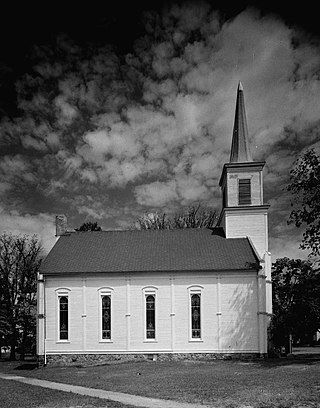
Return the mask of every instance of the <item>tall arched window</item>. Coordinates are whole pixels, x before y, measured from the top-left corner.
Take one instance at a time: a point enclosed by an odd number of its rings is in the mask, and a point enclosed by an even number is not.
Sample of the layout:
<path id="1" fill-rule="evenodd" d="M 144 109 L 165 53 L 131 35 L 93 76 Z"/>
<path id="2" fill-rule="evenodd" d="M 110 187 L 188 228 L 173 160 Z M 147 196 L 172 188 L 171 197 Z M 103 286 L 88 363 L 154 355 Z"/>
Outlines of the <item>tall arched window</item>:
<path id="1" fill-rule="evenodd" d="M 111 297 L 109 296 L 102 296 L 102 339 L 105 340 L 110 340 L 111 338 Z"/>
<path id="2" fill-rule="evenodd" d="M 112 331 L 114 327 L 113 321 L 114 315 L 113 317 L 114 312 L 113 307 L 113 293 L 114 289 L 110 287 L 101 287 L 97 289 L 98 295 L 98 314 L 99 324 L 97 328 L 98 330 L 98 334 L 99 342 L 108 343 L 112 342 L 113 335 L 114 333 Z"/>
<path id="3" fill-rule="evenodd" d="M 200 294 L 195 294 L 191 295 L 191 320 L 192 338 L 200 339 L 201 337 L 201 307 Z"/>
<path id="4" fill-rule="evenodd" d="M 66 296 L 61 296 L 59 299 L 59 339 L 62 340 L 68 340 L 68 297 Z"/>
<path id="5" fill-rule="evenodd" d="M 146 298 L 146 338 L 149 339 L 155 339 L 155 296 L 153 295 L 148 295 Z"/>

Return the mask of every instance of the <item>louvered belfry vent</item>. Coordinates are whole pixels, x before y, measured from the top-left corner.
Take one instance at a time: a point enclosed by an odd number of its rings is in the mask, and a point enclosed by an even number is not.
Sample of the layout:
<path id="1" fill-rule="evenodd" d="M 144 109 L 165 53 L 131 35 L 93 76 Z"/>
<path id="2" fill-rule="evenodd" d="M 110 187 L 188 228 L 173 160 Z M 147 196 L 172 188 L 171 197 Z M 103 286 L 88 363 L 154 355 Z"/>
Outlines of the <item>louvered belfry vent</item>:
<path id="1" fill-rule="evenodd" d="M 250 205 L 251 203 L 251 179 L 239 179 L 239 196 L 238 194 L 239 201 L 239 205 Z"/>

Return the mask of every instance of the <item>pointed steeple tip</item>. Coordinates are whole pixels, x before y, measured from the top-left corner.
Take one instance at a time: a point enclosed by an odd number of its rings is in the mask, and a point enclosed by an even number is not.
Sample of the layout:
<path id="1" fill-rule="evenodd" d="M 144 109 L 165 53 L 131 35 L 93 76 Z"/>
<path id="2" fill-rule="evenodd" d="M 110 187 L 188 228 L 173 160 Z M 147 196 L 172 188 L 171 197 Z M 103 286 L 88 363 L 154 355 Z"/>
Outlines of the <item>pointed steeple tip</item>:
<path id="1" fill-rule="evenodd" d="M 235 116 L 233 132 L 231 151 L 230 158 L 230 162 L 251 162 L 252 160 L 249 148 L 248 137 L 248 131 L 245 111 L 244 98 L 244 94 L 242 85 L 239 80 L 237 95 Z"/>

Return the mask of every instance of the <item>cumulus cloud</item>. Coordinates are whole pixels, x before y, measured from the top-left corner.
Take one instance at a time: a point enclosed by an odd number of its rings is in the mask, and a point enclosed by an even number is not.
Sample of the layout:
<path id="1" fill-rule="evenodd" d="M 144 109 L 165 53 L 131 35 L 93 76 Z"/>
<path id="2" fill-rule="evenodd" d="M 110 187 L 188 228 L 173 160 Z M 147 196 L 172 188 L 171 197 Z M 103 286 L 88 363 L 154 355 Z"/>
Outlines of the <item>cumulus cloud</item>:
<path id="1" fill-rule="evenodd" d="M 99 220 L 109 218 L 111 215 L 108 214 L 108 208 L 103 204 L 105 204 L 101 197 L 94 197 L 90 195 L 76 195 L 71 198 L 64 198 L 64 201 L 68 203 L 70 207 L 77 211 L 80 215 L 81 214 L 85 215 L 85 219 L 95 219 Z"/>
<path id="2" fill-rule="evenodd" d="M 244 86 L 251 149 L 254 159 L 267 161 L 265 176 L 266 197 L 274 206 L 273 216 L 277 217 L 288 203 L 282 200 L 283 190 L 277 192 L 274 186 L 284 187 L 288 179 L 288 172 L 298 154 L 304 149 L 317 143 L 319 126 L 320 85 L 319 74 L 320 59 L 319 40 L 308 42 L 304 36 L 275 16 L 262 15 L 257 9 L 248 9 L 226 22 L 220 15 L 204 2 L 185 5 L 173 5 L 161 14 L 145 13 L 146 35 L 136 40 L 132 53 L 122 56 L 117 55 L 110 46 L 94 47 L 85 50 L 64 36 L 59 38 L 55 49 L 49 47 L 38 50 L 39 60 L 32 74 L 27 72 L 17 85 L 19 107 L 23 113 L 22 117 L 3 121 L 1 145 L 10 148 L 0 159 L 0 170 L 4 176 L 0 188 L 4 196 L 17 187 L 19 180 L 36 186 L 39 195 L 55 197 L 55 210 L 59 209 L 59 198 L 63 198 L 61 209 L 68 204 L 77 214 L 110 222 L 109 209 L 118 207 L 122 210 L 116 213 L 119 225 L 127 225 L 130 212 L 125 211 L 128 205 L 140 211 L 151 207 L 160 209 L 187 205 L 195 201 L 202 201 L 205 205 L 220 206 L 216 199 L 219 194 L 218 182 L 223 164 L 229 160 L 237 84 L 240 79 Z M 280 234 L 272 223 L 271 234 Z M 99 198 L 99 192 L 109 199 Z"/>
<path id="3" fill-rule="evenodd" d="M 10 185 L 15 186 L 20 185 L 24 183 L 31 184 L 35 184 L 37 181 L 37 176 L 34 171 L 34 169 L 28 158 L 20 154 L 15 155 L 6 155 L 1 157 L 0 164 L 0 174 L 4 183 L 6 183 L 8 190 Z"/>
<path id="4" fill-rule="evenodd" d="M 135 190 L 136 198 L 138 203 L 145 206 L 158 207 L 162 207 L 168 203 L 168 202 L 177 200 L 179 197 L 177 190 L 176 182 L 171 180 L 167 182 L 162 182 L 156 181 L 152 183 L 137 186 Z"/>
<path id="5" fill-rule="evenodd" d="M 131 138 L 128 130 L 124 127 L 122 123 L 117 123 L 111 128 L 109 133 L 106 129 L 88 133 L 84 137 L 84 139 L 87 143 L 93 152 L 96 156 L 100 155 L 104 155 L 108 154 L 120 158 L 128 158 L 136 156 L 139 152 L 139 146 L 137 146 L 137 142 L 132 136 Z"/>
<path id="6" fill-rule="evenodd" d="M 59 111 L 60 115 L 60 121 L 62 125 L 71 123 L 75 119 L 78 114 L 78 112 L 76 108 L 69 103 L 67 101 L 63 96 L 59 96 L 54 100 L 55 105 Z"/>
<path id="7" fill-rule="evenodd" d="M 55 233 L 54 216 L 46 213 L 40 213 L 36 215 L 28 214 L 22 214 L 15 210 L 7 211 L 0 206 L 0 233 L 10 233 L 20 235 L 18 234 L 36 235 L 40 241 L 43 248 L 44 254 L 48 253 L 56 241 Z"/>

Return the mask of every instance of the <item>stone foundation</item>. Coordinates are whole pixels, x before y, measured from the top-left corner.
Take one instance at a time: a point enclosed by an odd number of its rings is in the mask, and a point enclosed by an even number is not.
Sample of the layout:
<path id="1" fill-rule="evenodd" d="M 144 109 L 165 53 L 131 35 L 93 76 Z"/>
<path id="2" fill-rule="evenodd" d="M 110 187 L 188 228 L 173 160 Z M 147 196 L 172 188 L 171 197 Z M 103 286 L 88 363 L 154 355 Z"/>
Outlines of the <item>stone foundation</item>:
<path id="1" fill-rule="evenodd" d="M 247 360 L 260 358 L 267 356 L 262 356 L 258 353 L 153 353 L 148 354 L 52 354 L 46 356 L 46 364 L 52 366 L 88 366 L 104 364 L 112 364 L 124 362 L 149 361 L 201 361 L 224 360 L 229 360 L 233 359 L 238 360 Z M 38 356 L 38 361 L 43 363 L 43 356 Z"/>

